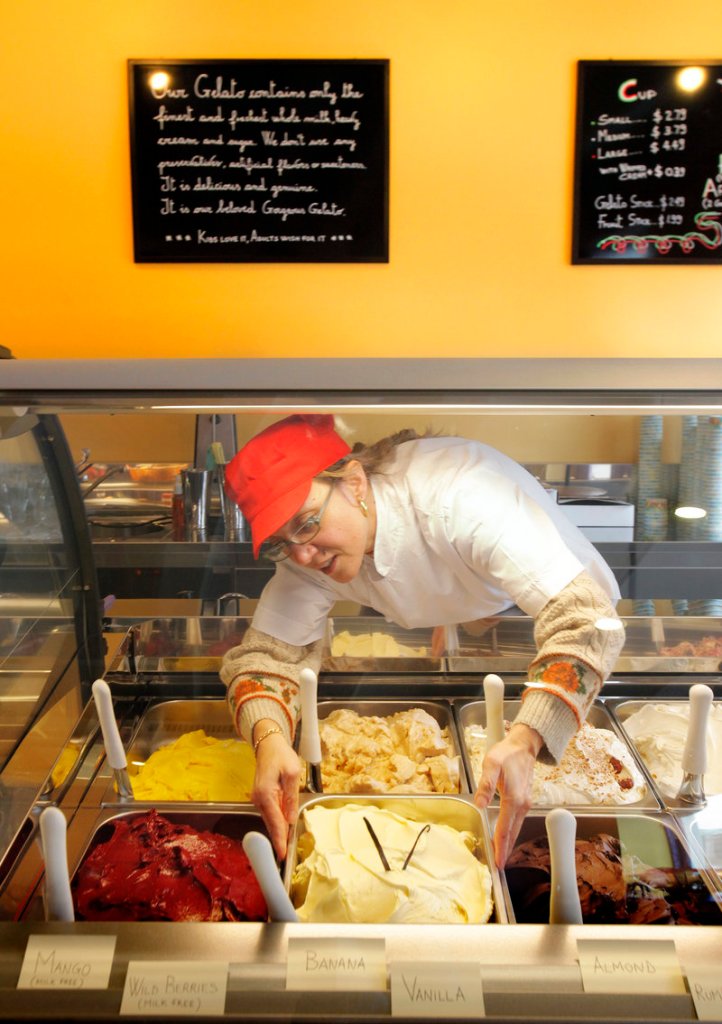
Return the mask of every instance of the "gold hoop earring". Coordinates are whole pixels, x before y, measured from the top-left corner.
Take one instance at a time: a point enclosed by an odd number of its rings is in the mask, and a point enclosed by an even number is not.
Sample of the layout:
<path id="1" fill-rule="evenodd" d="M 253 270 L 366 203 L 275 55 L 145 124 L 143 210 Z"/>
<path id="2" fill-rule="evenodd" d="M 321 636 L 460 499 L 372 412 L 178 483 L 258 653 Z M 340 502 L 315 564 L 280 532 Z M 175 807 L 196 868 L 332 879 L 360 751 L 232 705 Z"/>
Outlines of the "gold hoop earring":
<path id="1" fill-rule="evenodd" d="M 368 519 L 368 507 L 366 503 L 363 499 L 359 499 L 359 507 L 364 517 Z"/>

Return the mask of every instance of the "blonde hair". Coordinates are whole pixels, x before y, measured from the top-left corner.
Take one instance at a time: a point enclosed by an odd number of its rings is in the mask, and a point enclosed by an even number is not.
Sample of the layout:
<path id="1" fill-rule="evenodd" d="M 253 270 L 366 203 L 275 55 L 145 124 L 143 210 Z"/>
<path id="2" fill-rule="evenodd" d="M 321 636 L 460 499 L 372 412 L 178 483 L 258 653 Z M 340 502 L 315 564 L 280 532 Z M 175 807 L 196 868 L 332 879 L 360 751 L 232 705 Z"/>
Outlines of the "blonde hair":
<path id="1" fill-rule="evenodd" d="M 423 435 L 408 427 L 378 441 L 371 445 L 366 445 L 361 442 L 357 442 L 350 453 L 320 473 L 319 477 L 343 478 L 346 466 L 350 461 L 355 460 L 359 462 L 367 475 L 383 472 L 387 466 L 392 460 L 395 448 L 406 442 L 436 435 L 429 429 Z"/>

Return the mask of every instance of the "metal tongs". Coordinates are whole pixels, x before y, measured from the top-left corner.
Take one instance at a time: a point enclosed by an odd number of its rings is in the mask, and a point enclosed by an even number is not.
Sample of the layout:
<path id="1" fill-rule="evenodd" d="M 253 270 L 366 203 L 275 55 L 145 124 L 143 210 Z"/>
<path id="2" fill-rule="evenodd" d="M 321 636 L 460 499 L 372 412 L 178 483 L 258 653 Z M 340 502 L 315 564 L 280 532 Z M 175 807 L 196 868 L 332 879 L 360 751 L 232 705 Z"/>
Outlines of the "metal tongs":
<path id="1" fill-rule="evenodd" d="M 102 679 L 97 679 L 93 684 L 92 689 L 103 737 L 107 760 L 113 772 L 114 780 L 120 797 L 127 800 L 133 800 L 133 792 L 127 769 L 127 762 L 126 753 L 120 735 L 113 707 L 112 695 L 108 684 Z"/>
<path id="2" fill-rule="evenodd" d="M 306 782 L 307 788 L 314 792 L 323 793 L 322 775 L 320 766 L 322 758 L 318 719 L 317 700 L 317 674 L 308 668 L 303 668 L 300 673 L 301 721 L 301 735 L 299 745 L 299 753 L 307 765 L 307 777 Z"/>
<path id="3" fill-rule="evenodd" d="M 704 788 L 704 774 L 706 770 L 706 738 L 708 714 L 713 700 L 713 690 L 704 684 L 695 684 L 690 688 L 689 695 L 690 710 L 687 736 L 681 762 L 683 777 L 677 796 L 679 802 L 700 807 L 706 803 Z"/>

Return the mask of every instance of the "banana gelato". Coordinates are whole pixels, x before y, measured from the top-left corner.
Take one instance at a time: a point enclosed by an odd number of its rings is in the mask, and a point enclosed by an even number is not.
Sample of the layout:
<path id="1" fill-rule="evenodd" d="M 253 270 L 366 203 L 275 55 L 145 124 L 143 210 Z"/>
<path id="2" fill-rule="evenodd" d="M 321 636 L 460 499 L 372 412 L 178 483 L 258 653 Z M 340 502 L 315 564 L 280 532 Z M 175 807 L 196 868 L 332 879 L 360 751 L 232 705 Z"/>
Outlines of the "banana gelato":
<path id="1" fill-rule="evenodd" d="M 346 630 L 334 635 L 331 644 L 331 656 L 336 657 L 382 658 L 415 657 L 427 657 L 427 648 L 422 646 L 417 648 L 398 643 L 394 637 L 388 634 L 377 632 L 354 634 Z"/>
<path id="2" fill-rule="evenodd" d="M 255 759 L 252 749 L 247 743 L 233 738 L 216 739 L 200 729 L 183 734 L 173 742 L 156 750 L 130 777 L 135 800 L 156 802 L 173 801 L 185 801 L 246 802 L 250 800 L 255 770 Z"/>
<path id="3" fill-rule="evenodd" d="M 336 709 L 318 723 L 322 747 L 322 776 L 324 792 L 331 793 L 383 794 L 390 793 L 458 793 L 460 789 L 460 758 L 456 755 L 447 728 L 442 729 L 434 718 L 421 708 L 413 708 L 384 717 L 360 715 L 351 709 Z"/>
<path id="4" fill-rule="evenodd" d="M 666 798 L 672 799 L 677 795 L 683 776 L 681 761 L 685 746 L 689 722 L 689 704 L 685 700 L 675 703 L 660 703 L 646 704 L 623 722 L 624 728 L 646 765 L 655 783 Z M 717 703 L 710 706 L 707 724 L 707 770 L 704 776 L 704 786 L 707 796 L 722 793 L 722 704 Z"/>
<path id="5" fill-rule="evenodd" d="M 341 808 L 314 806 L 303 811 L 304 833 L 298 843 L 299 860 L 293 873 L 291 895 L 301 921 L 320 923 L 484 923 L 492 913 L 491 879 L 489 870 L 474 854 L 475 836 L 443 824 L 412 820 L 390 810 L 349 803 Z"/>
<path id="6" fill-rule="evenodd" d="M 559 765 L 535 763 L 531 803 L 544 806 L 577 804 L 618 805 L 635 803 L 645 797 L 648 789 L 643 776 L 626 746 L 611 730 L 594 727 L 585 722 L 570 742 Z M 476 781 L 481 777 L 481 769 L 486 750 L 486 732 L 481 725 L 468 725 L 464 731 L 465 742 L 471 758 L 473 775 Z"/>

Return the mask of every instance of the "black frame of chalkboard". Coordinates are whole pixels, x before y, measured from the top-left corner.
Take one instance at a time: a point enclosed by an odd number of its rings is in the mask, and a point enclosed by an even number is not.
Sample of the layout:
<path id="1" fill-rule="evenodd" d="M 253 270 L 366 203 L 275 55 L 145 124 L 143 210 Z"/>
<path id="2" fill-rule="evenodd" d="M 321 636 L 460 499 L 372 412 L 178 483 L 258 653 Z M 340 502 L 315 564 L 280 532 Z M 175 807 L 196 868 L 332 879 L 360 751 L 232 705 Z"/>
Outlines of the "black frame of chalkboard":
<path id="1" fill-rule="evenodd" d="M 136 263 L 337 263 L 342 262 L 365 263 L 389 261 L 389 95 L 390 61 L 386 58 L 231 58 L 153 59 L 144 58 L 127 60 L 134 259 Z M 379 180 L 373 199 L 373 207 L 364 219 L 364 232 L 370 238 L 365 251 L 347 251 L 340 243 L 331 252 L 309 255 L 307 247 L 303 251 L 293 250 L 289 241 L 284 252 L 240 252 L 233 254 L 210 251 L 160 251 L 158 239 L 150 240 L 140 202 L 143 186 L 141 164 L 145 163 L 139 142 L 135 73 L 137 68 L 207 68 L 213 72 L 260 65 L 277 66 L 291 65 L 332 69 L 336 72 L 362 67 L 378 71 L 379 79 L 374 83 L 381 94 L 381 124 L 374 129 L 374 137 L 379 142 L 374 148 L 378 166 L 374 174 Z"/>
<path id="2" fill-rule="evenodd" d="M 655 68 L 716 67 L 722 71 L 722 59 L 650 59 L 578 60 L 576 77 L 577 91 L 574 154 L 574 185 L 572 235 L 572 265 L 644 265 L 648 266 L 673 265 L 715 265 L 722 262 L 722 244 L 714 251 L 696 255 L 693 247 L 689 252 L 675 251 L 673 247 L 663 254 L 652 245 L 636 252 L 632 243 L 625 248 L 620 244 L 619 251 L 582 256 L 581 251 L 589 248 L 587 224 L 591 213 L 583 207 L 582 185 L 584 166 L 584 129 L 589 124 L 590 112 L 586 107 L 591 77 L 596 69 L 624 68 Z"/>

